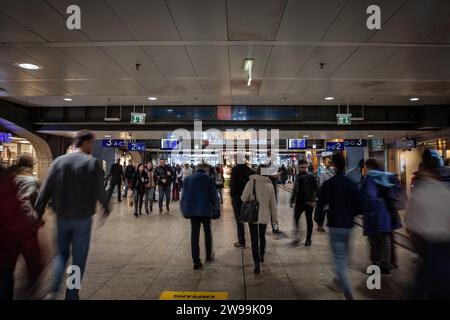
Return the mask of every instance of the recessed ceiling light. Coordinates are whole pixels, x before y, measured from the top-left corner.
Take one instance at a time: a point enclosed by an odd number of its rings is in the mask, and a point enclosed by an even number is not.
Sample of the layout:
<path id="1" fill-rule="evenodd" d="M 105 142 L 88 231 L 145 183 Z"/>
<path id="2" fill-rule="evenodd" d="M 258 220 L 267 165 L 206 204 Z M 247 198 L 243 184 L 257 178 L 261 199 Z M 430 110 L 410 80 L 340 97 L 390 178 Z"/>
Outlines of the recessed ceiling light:
<path id="1" fill-rule="evenodd" d="M 74 100 L 71 98 L 63 98 L 63 100 L 69 102 Z"/>
<path id="2" fill-rule="evenodd" d="M 171 109 L 166 110 L 169 112 L 173 112 L 175 110 Z"/>
<path id="3" fill-rule="evenodd" d="M 367 138 L 368 137 L 369 138 L 373 138 L 375 136 L 372 134 L 368 134 Z"/>
<path id="4" fill-rule="evenodd" d="M 410 101 L 419 101 L 420 99 L 416 97 L 412 97 L 411 99 L 410 97 Z"/>
<path id="5" fill-rule="evenodd" d="M 159 99 L 156 97 L 148 97 L 148 100 L 155 101 Z"/>
<path id="6" fill-rule="evenodd" d="M 303 138 L 309 138 L 309 135 L 305 135 L 307 134 L 303 135 Z"/>
<path id="7" fill-rule="evenodd" d="M 323 99 L 328 100 L 331 101 L 329 100 L 334 100 L 334 97 L 328 96 L 330 97 L 326 97 Z"/>
<path id="8" fill-rule="evenodd" d="M 105 138 L 111 138 L 111 136 L 109 135 L 104 135 Z"/>
<path id="9" fill-rule="evenodd" d="M 21 68 L 31 70 L 38 70 L 43 68 L 42 66 L 30 63 L 18 62 L 14 64 Z"/>

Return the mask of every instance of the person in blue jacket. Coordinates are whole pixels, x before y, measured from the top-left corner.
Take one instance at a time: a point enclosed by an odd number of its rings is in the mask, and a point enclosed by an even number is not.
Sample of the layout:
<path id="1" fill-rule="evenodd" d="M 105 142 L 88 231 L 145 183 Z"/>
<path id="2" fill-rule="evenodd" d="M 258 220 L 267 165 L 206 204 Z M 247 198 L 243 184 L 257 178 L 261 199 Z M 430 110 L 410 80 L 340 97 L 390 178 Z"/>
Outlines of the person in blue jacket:
<path id="1" fill-rule="evenodd" d="M 197 170 L 191 175 L 186 178 L 183 183 L 183 191 L 181 201 L 181 209 L 183 216 L 191 221 L 191 245 L 192 257 L 194 265 L 194 270 L 198 270 L 202 267 L 202 263 L 200 257 L 199 239 L 200 233 L 200 228 L 203 223 L 204 233 L 205 231 L 206 261 L 213 261 L 213 255 L 211 225 L 211 218 L 218 218 L 217 212 L 220 212 L 220 204 L 215 182 L 209 175 L 209 168 L 207 164 L 202 163 L 197 166 Z"/>
<path id="2" fill-rule="evenodd" d="M 389 274 L 392 264 L 395 264 L 395 258 L 393 240 L 393 231 L 401 227 L 401 222 L 397 210 L 396 201 L 400 201 L 396 195 L 399 189 L 395 181 L 395 174 L 382 171 L 378 162 L 374 159 L 367 159 L 365 165 L 367 172 L 361 187 L 361 193 L 364 199 L 363 220 L 364 235 L 368 237 L 370 245 L 371 259 L 372 263 L 380 266 L 382 274 Z"/>

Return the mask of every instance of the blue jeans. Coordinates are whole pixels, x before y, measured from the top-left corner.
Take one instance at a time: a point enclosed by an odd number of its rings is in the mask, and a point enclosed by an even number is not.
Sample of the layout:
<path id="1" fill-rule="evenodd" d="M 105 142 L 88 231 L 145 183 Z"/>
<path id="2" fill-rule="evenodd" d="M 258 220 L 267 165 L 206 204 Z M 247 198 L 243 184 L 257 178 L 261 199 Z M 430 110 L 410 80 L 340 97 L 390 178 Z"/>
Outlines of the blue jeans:
<path id="1" fill-rule="evenodd" d="M 334 257 L 336 272 L 342 291 L 343 290 L 345 298 L 348 300 L 353 300 L 352 290 L 350 280 L 348 276 L 348 265 L 349 243 L 351 232 L 351 228 L 334 228 L 330 227 L 329 230 L 330 238 L 330 242 L 332 250 Z"/>
<path id="2" fill-rule="evenodd" d="M 84 273 L 89 248 L 92 225 L 92 221 L 91 217 L 87 218 L 67 218 L 57 217 L 57 245 L 58 251 L 54 260 L 53 273 L 53 278 L 51 286 L 51 292 L 56 294 L 59 290 L 60 284 L 63 278 L 65 272 L 66 266 L 72 251 L 72 265 L 78 266 L 80 268 L 81 276 L 82 277 Z M 70 289 L 66 288 L 65 300 L 79 300 L 78 289 Z"/>

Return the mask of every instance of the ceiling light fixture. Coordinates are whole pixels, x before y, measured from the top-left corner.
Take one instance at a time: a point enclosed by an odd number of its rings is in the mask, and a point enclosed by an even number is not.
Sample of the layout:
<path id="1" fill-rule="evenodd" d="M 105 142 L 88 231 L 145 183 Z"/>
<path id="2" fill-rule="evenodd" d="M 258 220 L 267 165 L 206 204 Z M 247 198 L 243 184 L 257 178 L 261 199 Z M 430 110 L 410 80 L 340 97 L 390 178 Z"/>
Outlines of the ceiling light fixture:
<path id="1" fill-rule="evenodd" d="M 411 99 L 410 97 L 410 101 L 419 101 L 420 99 L 416 97 L 412 97 Z"/>
<path id="2" fill-rule="evenodd" d="M 373 138 L 375 136 L 372 134 L 368 134 L 367 138 L 368 137 L 369 138 Z"/>
<path id="3" fill-rule="evenodd" d="M 305 134 L 304 136 L 303 134 L 303 138 L 309 138 L 309 135 Z"/>
<path id="4" fill-rule="evenodd" d="M 63 98 L 63 100 L 69 102 L 74 100 L 71 98 Z"/>
<path id="5" fill-rule="evenodd" d="M 149 97 L 146 99 L 153 101 L 155 101 L 159 99 L 156 97 Z"/>
<path id="6" fill-rule="evenodd" d="M 334 97 L 328 96 L 330 97 L 325 97 L 324 99 L 329 101 L 334 100 Z"/>
<path id="7" fill-rule="evenodd" d="M 42 66 L 31 63 L 18 62 L 14 64 L 21 68 L 31 70 L 39 70 L 44 68 Z"/>
<path id="8" fill-rule="evenodd" d="M 244 61 L 244 72 L 246 72 L 248 77 L 247 86 L 249 86 L 251 85 L 252 77 L 252 71 L 253 67 L 254 59 L 250 58 L 246 58 Z"/>

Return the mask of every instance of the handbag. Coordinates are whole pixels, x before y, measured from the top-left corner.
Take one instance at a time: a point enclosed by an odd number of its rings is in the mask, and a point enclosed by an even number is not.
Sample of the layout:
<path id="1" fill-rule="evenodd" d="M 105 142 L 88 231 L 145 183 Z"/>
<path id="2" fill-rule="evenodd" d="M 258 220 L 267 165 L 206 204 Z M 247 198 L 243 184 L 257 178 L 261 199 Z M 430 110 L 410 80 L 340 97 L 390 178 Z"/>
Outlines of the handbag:
<path id="1" fill-rule="evenodd" d="M 253 181 L 253 194 L 254 198 L 253 200 L 245 201 L 242 205 L 240 214 L 239 218 L 239 222 L 258 223 L 259 203 L 256 197 L 256 189 L 255 187 L 256 181 Z"/>
<path id="2" fill-rule="evenodd" d="M 220 206 L 219 208 L 214 206 L 213 208 L 213 212 L 211 218 L 211 219 L 215 220 L 220 218 L 221 214 L 220 210 Z"/>

